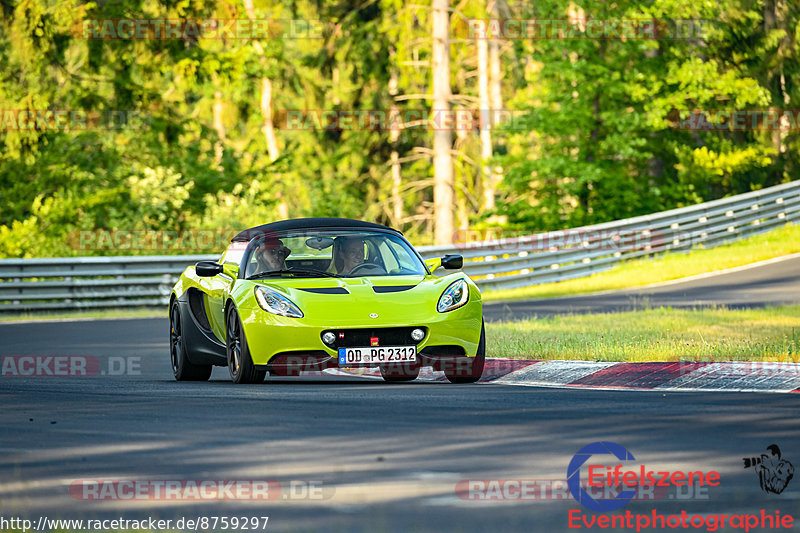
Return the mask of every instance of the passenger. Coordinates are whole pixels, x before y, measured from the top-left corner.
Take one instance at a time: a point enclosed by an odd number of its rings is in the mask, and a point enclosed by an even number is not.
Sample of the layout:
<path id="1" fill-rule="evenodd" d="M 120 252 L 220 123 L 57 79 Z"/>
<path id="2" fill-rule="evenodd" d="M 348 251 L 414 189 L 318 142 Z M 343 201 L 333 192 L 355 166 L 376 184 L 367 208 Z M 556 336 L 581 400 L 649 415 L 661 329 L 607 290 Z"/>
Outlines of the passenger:
<path id="1" fill-rule="evenodd" d="M 292 251 L 286 247 L 280 239 L 269 239 L 259 244 L 254 253 L 256 265 L 253 271 L 258 273 L 281 270 L 285 270 L 287 267 L 285 261 Z"/>
<path id="2" fill-rule="evenodd" d="M 349 275 L 354 269 L 365 262 L 365 243 L 361 238 L 355 237 L 338 237 L 334 240 L 333 253 L 333 263 L 334 271 L 338 274 Z"/>

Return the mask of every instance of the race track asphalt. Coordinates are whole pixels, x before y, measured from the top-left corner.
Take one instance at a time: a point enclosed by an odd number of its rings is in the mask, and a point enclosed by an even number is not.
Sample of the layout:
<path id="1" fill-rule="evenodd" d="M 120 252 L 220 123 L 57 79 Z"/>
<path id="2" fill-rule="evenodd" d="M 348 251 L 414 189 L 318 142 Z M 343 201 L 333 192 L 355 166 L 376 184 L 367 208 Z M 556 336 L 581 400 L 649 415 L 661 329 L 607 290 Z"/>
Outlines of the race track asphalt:
<path id="1" fill-rule="evenodd" d="M 125 517 L 131 519 L 230 516 L 269 517 L 267 531 L 547 531 L 567 531 L 570 510 L 593 515 L 562 489 L 570 460 L 579 449 L 595 441 L 611 441 L 626 447 L 636 459 L 624 463 L 657 471 L 714 471 L 720 473 L 720 485 L 702 488 L 670 487 L 627 505 L 618 512 L 657 513 L 773 513 L 800 515 L 800 479 L 796 476 L 780 495 L 763 491 L 754 468 L 744 469 L 742 458 L 768 454 L 767 445 L 779 444 L 784 459 L 800 466 L 800 394 L 657 392 L 550 389 L 493 384 L 453 385 L 445 383 L 388 384 L 356 377 L 276 378 L 259 385 L 233 386 L 224 369 L 216 369 L 209 383 L 175 383 L 169 368 L 167 319 L 73 321 L 0 325 L 0 355 L 7 356 L 83 356 L 96 363 L 94 377 L 0 377 L 0 502 L 2 517 L 99 519 Z M 84 482 L 132 480 L 156 482 L 167 480 L 274 480 L 282 485 L 273 501 L 213 500 L 84 499 Z M 509 501 L 477 501 L 456 488 L 481 486 L 479 480 L 523 480 L 534 489 L 521 502 L 514 482 L 504 484 Z M 796 281 L 797 263 L 785 262 L 773 275 Z M 768 291 L 771 283 L 749 283 L 739 275 L 726 283 Z M 702 301 L 726 292 L 721 288 L 692 293 Z M 542 501 L 542 488 L 556 480 L 556 491 Z M 766 302 L 764 292 L 740 300 Z M 673 285 L 667 293 L 690 289 Z"/>

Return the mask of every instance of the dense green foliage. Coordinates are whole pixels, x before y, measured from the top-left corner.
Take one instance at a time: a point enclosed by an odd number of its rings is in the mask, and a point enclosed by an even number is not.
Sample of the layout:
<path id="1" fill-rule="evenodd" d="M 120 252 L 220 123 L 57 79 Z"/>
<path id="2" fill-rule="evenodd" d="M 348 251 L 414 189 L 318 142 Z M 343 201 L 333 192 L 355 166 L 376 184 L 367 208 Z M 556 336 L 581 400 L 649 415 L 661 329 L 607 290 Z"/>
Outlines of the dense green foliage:
<path id="1" fill-rule="evenodd" d="M 431 243 L 432 205 L 431 130 L 424 127 L 406 129 L 395 137 L 387 130 L 287 129 L 283 118 L 289 110 L 413 110 L 430 108 L 430 11 L 425 5 L 388 0 L 358 2 L 256 1 L 256 19 L 313 21 L 318 30 L 302 36 L 285 30 L 270 38 L 168 39 L 86 39 L 85 20 L 124 19 L 248 19 L 245 2 L 184 0 L 162 3 L 141 0 L 105 4 L 75 0 L 0 0 L 0 245 L 0 257 L 85 255 L 93 253 L 155 253 L 151 250 L 85 250 L 74 244 L 76 231 L 103 229 L 141 230 L 238 229 L 287 215 L 356 217 L 400 226 L 417 244 Z M 663 0 L 606 2 L 591 0 L 569 5 L 555 0 L 498 4 L 503 18 L 565 19 L 579 13 L 590 18 L 613 19 L 704 20 L 702 36 L 665 39 L 522 39 L 501 41 L 503 107 L 521 112 L 513 127 L 493 132 L 494 163 L 504 167 L 495 210 L 483 209 L 480 147 L 477 129 L 457 132 L 454 141 L 457 221 L 460 228 L 496 225 L 528 230 L 561 228 L 636 215 L 713 199 L 790 180 L 800 167 L 800 127 L 790 131 L 687 131 L 675 126 L 679 113 L 697 109 L 799 109 L 800 7 L 784 0 Z M 476 43 L 465 31 L 465 20 L 489 18 L 486 4 L 471 0 L 453 5 L 451 59 L 454 108 L 477 109 Z M 85 110 L 115 117 L 112 124 L 69 131 L 8 126 L 18 110 Z M 272 81 L 272 108 L 280 158 L 271 158 L 262 128 L 261 90 L 264 77 Z M 395 217 L 390 161 L 394 151 L 399 155 L 402 184 L 393 194 L 402 204 L 402 217 Z M 222 133 L 214 119 L 214 104 L 220 106 Z"/>
<path id="2" fill-rule="evenodd" d="M 519 42 L 514 52 L 525 64 L 524 77 L 513 92 L 511 108 L 528 108 L 528 129 L 510 139 L 505 187 L 512 199 L 501 210 L 517 226 L 547 228 L 612 220 L 713 199 L 791 180 L 799 159 L 797 130 L 776 135 L 767 131 L 689 131 L 679 128 L 679 117 L 692 110 L 727 110 L 792 109 L 800 103 L 800 89 L 792 79 L 798 68 L 798 5 L 787 2 L 727 0 L 716 1 L 679 0 L 648 2 L 622 0 L 616 3 L 582 2 L 586 17 L 602 19 L 653 19 L 661 21 L 697 21 L 699 38 L 640 39 L 550 40 Z M 537 1 L 528 16 L 543 19 L 563 18 L 563 1 Z M 763 20 L 766 10 L 784 17 L 771 25 Z"/>

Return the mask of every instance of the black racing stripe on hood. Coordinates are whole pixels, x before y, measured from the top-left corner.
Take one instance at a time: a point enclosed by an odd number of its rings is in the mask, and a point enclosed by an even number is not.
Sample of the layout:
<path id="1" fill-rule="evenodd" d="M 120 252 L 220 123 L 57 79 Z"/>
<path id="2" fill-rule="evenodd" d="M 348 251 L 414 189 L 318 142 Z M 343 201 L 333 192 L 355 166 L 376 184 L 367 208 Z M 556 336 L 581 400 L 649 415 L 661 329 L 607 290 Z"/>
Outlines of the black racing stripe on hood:
<path id="1" fill-rule="evenodd" d="M 408 290 L 413 288 L 417 285 L 399 285 L 395 286 L 372 286 L 374 293 L 384 293 L 399 292 Z"/>
<path id="2" fill-rule="evenodd" d="M 301 288 L 297 289 L 307 292 L 321 294 L 350 294 L 345 288 L 339 287 L 331 287 L 329 288 Z"/>

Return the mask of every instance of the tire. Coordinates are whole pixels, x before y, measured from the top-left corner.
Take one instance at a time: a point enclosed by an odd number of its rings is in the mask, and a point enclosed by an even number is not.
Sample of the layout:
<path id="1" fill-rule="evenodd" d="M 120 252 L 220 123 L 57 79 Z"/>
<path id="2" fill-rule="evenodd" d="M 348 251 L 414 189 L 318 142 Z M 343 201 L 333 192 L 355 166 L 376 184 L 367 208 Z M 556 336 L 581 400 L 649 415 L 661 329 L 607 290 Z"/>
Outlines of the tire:
<path id="1" fill-rule="evenodd" d="M 384 380 L 388 382 L 404 382 L 411 381 L 417 378 L 420 372 L 420 362 L 418 361 L 414 363 L 400 363 L 385 365 L 380 365 L 380 371 Z"/>
<path id="2" fill-rule="evenodd" d="M 461 384 L 477 382 L 482 375 L 485 363 L 485 328 L 482 320 L 481 334 L 476 356 L 472 358 L 466 357 L 461 357 L 456 361 L 455 368 L 449 368 L 445 369 L 446 378 L 452 383 Z"/>
<path id="3" fill-rule="evenodd" d="M 229 373 L 233 382 L 237 384 L 259 383 L 263 382 L 266 375 L 266 371 L 257 370 L 251 359 L 248 345 L 239 316 L 235 308 L 231 305 L 226 314 L 226 353 Z"/>
<path id="4" fill-rule="evenodd" d="M 182 333 L 181 314 L 177 300 L 173 300 L 170 306 L 170 348 L 171 364 L 174 376 L 177 381 L 207 381 L 211 375 L 212 369 L 212 365 L 198 365 L 189 361 L 187 354 L 188 351 L 183 338 Z"/>

